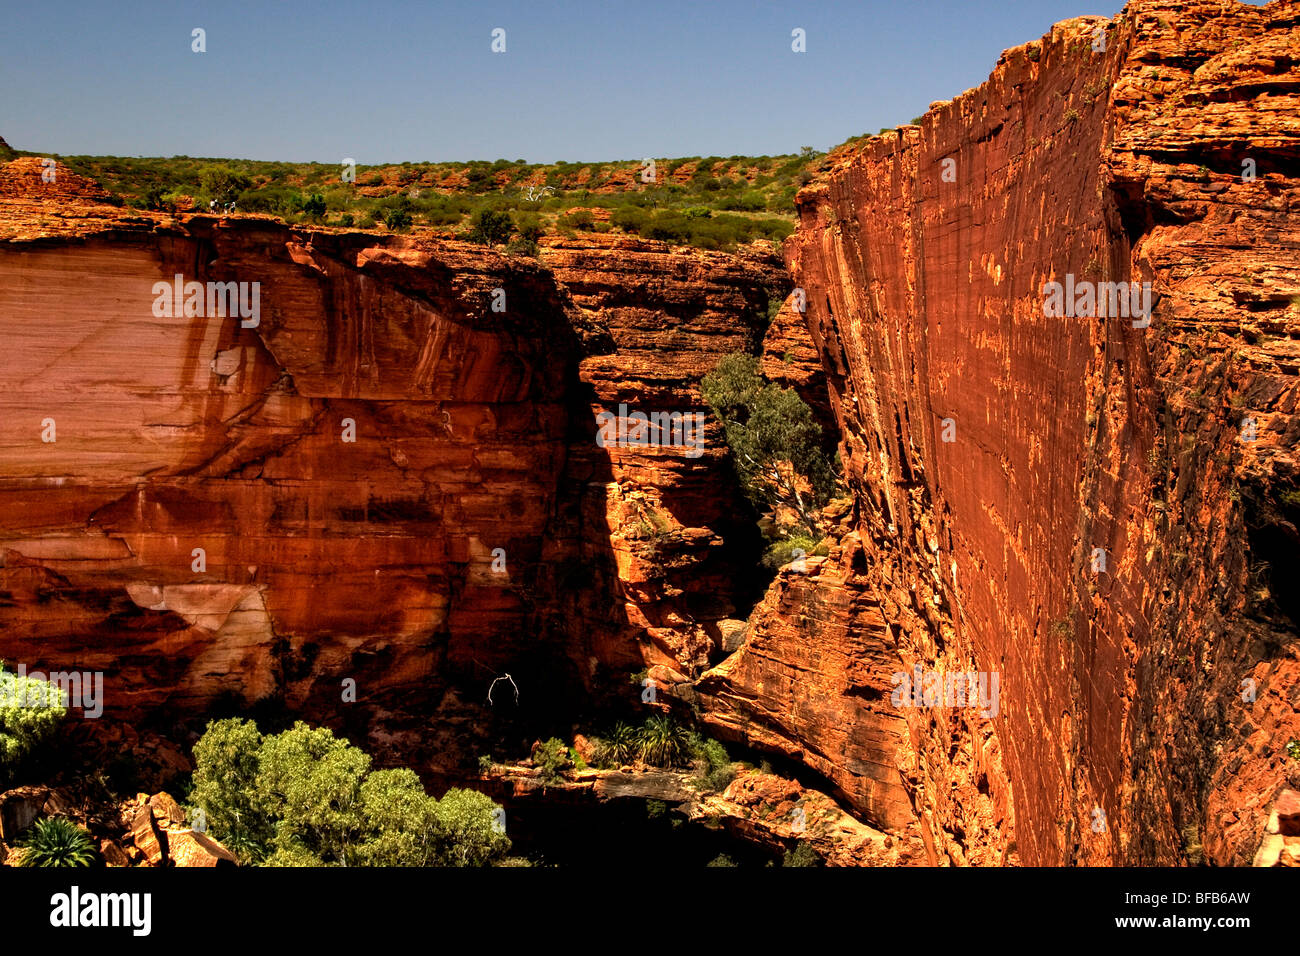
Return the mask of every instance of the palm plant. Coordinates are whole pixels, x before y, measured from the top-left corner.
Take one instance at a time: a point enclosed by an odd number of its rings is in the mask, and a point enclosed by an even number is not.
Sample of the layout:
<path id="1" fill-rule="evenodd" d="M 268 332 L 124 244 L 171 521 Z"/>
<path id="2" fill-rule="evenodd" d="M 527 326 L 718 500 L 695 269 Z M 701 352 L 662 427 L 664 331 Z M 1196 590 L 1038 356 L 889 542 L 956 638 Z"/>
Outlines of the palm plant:
<path id="1" fill-rule="evenodd" d="M 675 722 L 669 714 L 649 717 L 642 728 L 637 731 L 636 740 L 641 759 L 649 765 L 665 767 L 685 764 L 689 755 L 689 734 L 686 728 Z"/>
<path id="2" fill-rule="evenodd" d="M 615 765 L 625 764 L 631 762 L 637 754 L 639 747 L 637 737 L 637 730 L 625 722 L 617 722 L 604 740 L 604 749 L 602 755 L 604 762 Z"/>
<path id="3" fill-rule="evenodd" d="M 20 845 L 24 851 L 19 865 L 25 867 L 85 867 L 90 865 L 95 854 L 89 834 L 68 819 L 61 817 L 53 817 L 37 821 Z"/>

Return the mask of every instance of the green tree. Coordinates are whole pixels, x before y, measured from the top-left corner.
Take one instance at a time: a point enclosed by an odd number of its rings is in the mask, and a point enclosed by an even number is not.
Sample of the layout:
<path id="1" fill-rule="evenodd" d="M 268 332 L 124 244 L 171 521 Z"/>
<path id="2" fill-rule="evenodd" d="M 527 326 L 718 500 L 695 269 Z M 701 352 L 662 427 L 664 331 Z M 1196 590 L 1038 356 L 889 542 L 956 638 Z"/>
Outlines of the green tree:
<path id="1" fill-rule="evenodd" d="M 726 439 L 746 495 L 760 508 L 784 505 L 793 509 L 813 536 L 821 538 L 821 527 L 815 512 L 829 501 L 836 484 L 834 472 L 821 447 L 821 429 L 808 405 L 794 391 L 763 380 L 755 357 L 739 352 L 726 357 L 701 382 L 704 399 L 724 425 Z"/>
<path id="2" fill-rule="evenodd" d="M 6 672 L 0 660 L 0 779 L 7 777 L 21 759 L 50 737 L 67 713 L 58 687 L 44 681 Z"/>
<path id="3" fill-rule="evenodd" d="M 199 184 L 203 191 L 211 198 L 222 204 L 235 200 L 239 194 L 251 186 L 251 179 L 245 174 L 224 166 L 210 166 L 199 170 Z"/>
<path id="4" fill-rule="evenodd" d="M 53 817 L 40 820 L 34 823 L 21 842 L 22 854 L 19 867 L 88 867 L 96 855 L 89 834 L 71 821 L 62 817 Z"/>
<path id="5" fill-rule="evenodd" d="M 312 193 L 304 202 L 303 209 L 304 214 L 313 219 L 319 219 L 324 217 L 327 208 L 326 203 L 323 197 L 320 193 Z"/>
<path id="6" fill-rule="evenodd" d="M 191 804 L 204 812 L 209 831 L 231 849 L 242 862 L 257 862 L 267 853 L 274 835 L 267 809 L 258 785 L 258 773 L 263 737 L 253 721 L 232 718 L 209 723 L 194 749 L 196 768 L 192 778 Z"/>
<path id="7" fill-rule="evenodd" d="M 436 823 L 437 859 L 445 865 L 468 866 L 486 866 L 501 861 L 508 852 L 511 844 L 498 820 L 498 808 L 488 796 L 473 790 L 451 789 L 436 803 L 435 816 Z"/>
<path id="8" fill-rule="evenodd" d="M 370 757 L 347 742 L 337 738 L 326 728 L 313 728 L 299 721 L 290 730 L 265 739 L 259 755 L 257 789 L 266 803 L 267 811 L 279 820 L 276 835 L 277 845 L 299 843 L 319 858 L 352 864 L 356 846 L 364 840 L 364 828 L 360 804 L 361 783 L 370 766 Z"/>
<path id="9" fill-rule="evenodd" d="M 367 776 L 360 788 L 361 814 L 371 835 L 360 847 L 358 856 L 363 865 L 382 866 L 429 866 L 436 862 L 439 836 L 438 801 L 426 794 L 416 774 L 409 768 L 374 771 Z"/>
<path id="10" fill-rule="evenodd" d="M 495 820 L 497 808 L 488 797 L 469 791 L 452 791 L 440 802 L 426 793 L 416 774 L 408 769 L 370 770 L 370 757 L 330 731 L 299 722 L 281 734 L 262 736 L 252 721 L 233 719 L 211 722 L 195 748 L 196 769 L 191 801 L 207 815 L 210 832 L 244 860 L 277 867 L 337 865 L 389 866 L 488 865 L 504 857 L 511 844 Z"/>
<path id="11" fill-rule="evenodd" d="M 486 208 L 480 210 L 474 218 L 472 228 L 468 236 L 469 240 L 491 246 L 503 243 L 507 240 L 514 229 L 514 225 L 509 213 Z"/>
<path id="12" fill-rule="evenodd" d="M 410 229 L 413 221 L 412 212 L 413 204 L 407 196 L 403 195 L 393 200 L 388 200 L 380 206 L 376 213 L 377 216 L 391 232 L 404 232 Z"/>

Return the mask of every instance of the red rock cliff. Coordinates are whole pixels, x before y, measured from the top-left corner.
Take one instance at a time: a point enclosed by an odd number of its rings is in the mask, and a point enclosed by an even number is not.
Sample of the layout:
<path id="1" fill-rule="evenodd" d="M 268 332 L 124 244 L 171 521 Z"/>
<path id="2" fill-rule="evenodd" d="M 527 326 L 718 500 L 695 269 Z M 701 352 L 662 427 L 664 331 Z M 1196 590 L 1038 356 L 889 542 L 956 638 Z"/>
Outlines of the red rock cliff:
<path id="1" fill-rule="evenodd" d="M 799 195 L 801 227 L 789 250 L 841 424 L 845 470 L 857 498 L 850 544 L 816 571 L 824 579 L 859 580 L 860 625 L 826 631 L 821 647 L 791 641 L 757 617 L 761 642 L 742 651 L 717 692 L 764 737 L 792 754 L 809 753 L 871 819 L 894 825 L 909 815 L 921 820 L 927 842 L 954 862 L 997 862 L 1014 848 L 1027 864 L 1250 862 L 1263 833 L 1270 803 L 1297 768 L 1284 746 L 1300 735 L 1300 644 L 1296 644 L 1297 374 L 1300 369 L 1300 280 L 1296 272 L 1300 191 L 1300 4 L 1133 2 L 1113 22 L 1090 17 L 1060 23 L 1043 39 L 1006 52 L 986 84 L 930 109 L 923 122 L 832 155 L 820 179 Z M 889 708 L 887 671 L 913 667 L 1000 673 L 1000 709 L 991 721 L 962 708 Z M 1154 306 L 1149 328 L 1122 317 L 1046 317 L 1043 286 L 1069 274 L 1079 281 L 1152 283 Z M 1094 549 L 1104 549 L 1105 573 L 1094 572 Z"/>

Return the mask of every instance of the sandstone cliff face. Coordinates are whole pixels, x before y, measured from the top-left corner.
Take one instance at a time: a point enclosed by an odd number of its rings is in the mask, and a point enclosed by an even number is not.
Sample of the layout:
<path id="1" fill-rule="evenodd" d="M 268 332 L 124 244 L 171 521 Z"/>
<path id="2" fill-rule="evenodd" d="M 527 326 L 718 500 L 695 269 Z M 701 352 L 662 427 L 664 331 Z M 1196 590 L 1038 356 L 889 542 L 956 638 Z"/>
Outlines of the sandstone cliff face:
<path id="1" fill-rule="evenodd" d="M 810 573 L 839 582 L 860 579 L 851 625 L 828 628 L 814 649 L 785 639 L 789 619 L 750 618 L 759 635 L 712 680 L 721 700 L 742 701 L 750 738 L 806 755 L 876 823 L 909 815 L 886 769 L 894 762 L 928 843 L 953 862 L 997 862 L 1015 853 L 1030 864 L 1187 862 L 1250 863 L 1273 799 L 1296 769 L 1284 746 L 1299 735 L 1300 658 L 1296 636 L 1296 376 L 1300 366 L 1296 159 L 1300 156 L 1300 4 L 1135 2 L 1112 22 L 1090 17 L 1058 24 L 1043 40 L 1006 52 L 987 83 L 931 110 L 922 123 L 831 156 L 822 178 L 799 194 L 801 226 L 789 252 L 841 424 L 845 473 L 856 495 L 853 537 Z M 889 708 L 890 672 L 915 666 L 1000 674 L 1000 709 L 991 721 L 969 708 Z M 1153 283 L 1154 315 L 1145 329 L 1124 317 L 1045 317 L 1043 284 L 1069 275 L 1080 281 Z M 807 584 L 782 582 L 764 606 L 800 605 Z M 815 696 L 790 675 L 811 673 L 822 691 Z M 1243 419 L 1253 419 L 1256 440 L 1243 440 Z"/>
<path id="2" fill-rule="evenodd" d="M 564 481 L 567 495 L 550 533 L 557 588 L 549 627 L 562 627 L 577 640 L 572 655 L 590 666 L 589 691 L 632 693 L 626 674 L 658 664 L 678 676 L 692 676 L 721 657 L 720 621 L 744 615 L 757 596 L 748 583 L 762 550 L 751 510 L 739 494 L 722 434 L 700 395 L 699 382 L 726 354 L 760 349 L 769 299 L 780 297 L 788 280 L 778 259 L 756 252 L 710 253 L 629 238 L 544 239 L 541 258 L 583 314 L 609 333 L 607 344 L 589 349 L 578 370 L 589 404 L 577 442 L 570 443 Z M 597 416 L 622 413 L 677 413 L 684 417 L 683 444 L 670 435 L 654 445 L 596 443 Z M 596 676 L 596 664 L 616 669 Z"/>
<path id="3" fill-rule="evenodd" d="M 722 657 L 718 622 L 747 612 L 758 539 L 714 425 L 689 434 L 700 449 L 598 445 L 596 415 L 605 410 L 703 412 L 697 382 L 727 352 L 760 348 L 769 299 L 784 292 L 785 271 L 772 253 L 710 254 L 628 239 L 551 240 L 538 260 L 505 257 L 469 244 L 286 227 L 268 219 L 125 213 L 64 168 L 47 184 L 36 158 L 0 165 L 0 307 L 5 343 L 0 442 L 0 657 L 32 669 L 104 671 L 108 719 L 192 716 L 220 703 L 265 700 L 371 737 L 388 749 L 454 765 L 492 728 L 486 694 L 494 678 L 510 672 L 525 694 L 572 714 L 580 698 L 636 698 L 627 676 L 654 663 L 681 677 Z M 253 318 L 156 307 L 155 283 L 258 282 L 259 314 Z"/>

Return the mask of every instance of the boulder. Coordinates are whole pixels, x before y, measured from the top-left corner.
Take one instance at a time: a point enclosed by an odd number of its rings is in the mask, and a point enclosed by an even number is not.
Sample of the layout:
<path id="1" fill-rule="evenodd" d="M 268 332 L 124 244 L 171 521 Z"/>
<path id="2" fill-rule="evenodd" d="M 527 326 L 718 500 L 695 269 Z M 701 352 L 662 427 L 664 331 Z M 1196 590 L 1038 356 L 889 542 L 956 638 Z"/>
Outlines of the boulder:
<path id="1" fill-rule="evenodd" d="M 167 831 L 166 838 L 170 860 L 176 867 L 208 867 L 237 865 L 237 859 L 232 852 L 210 837 L 203 833 L 189 829 L 175 829 Z"/>
<path id="2" fill-rule="evenodd" d="M 19 834 L 41 816 L 50 793 L 49 788 L 38 786 L 26 786 L 11 790 L 0 796 L 0 839 L 10 844 L 14 843 Z"/>
<path id="3" fill-rule="evenodd" d="M 175 800 L 167 792 L 159 792 L 150 797 L 148 802 L 156 821 L 165 829 L 184 828 L 187 822 L 185 812 Z"/>
<path id="4" fill-rule="evenodd" d="M 148 805 L 137 808 L 131 828 L 131 839 L 150 865 L 160 865 L 167 855 L 167 838 L 165 832 L 158 827 L 151 809 Z"/>

